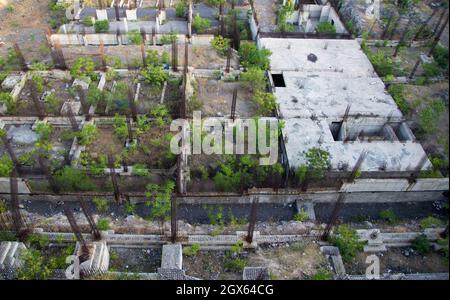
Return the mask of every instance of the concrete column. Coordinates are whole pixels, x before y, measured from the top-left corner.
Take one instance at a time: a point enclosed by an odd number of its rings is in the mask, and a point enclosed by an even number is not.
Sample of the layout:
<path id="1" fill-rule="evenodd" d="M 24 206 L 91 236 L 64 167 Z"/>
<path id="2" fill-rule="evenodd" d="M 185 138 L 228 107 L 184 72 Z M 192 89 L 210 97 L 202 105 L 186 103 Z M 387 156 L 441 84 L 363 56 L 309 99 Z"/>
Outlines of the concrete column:
<path id="1" fill-rule="evenodd" d="M 125 33 L 128 33 L 129 29 L 128 30 L 128 25 L 127 18 L 124 18 L 123 21 L 124 25 L 124 29 Z"/>
<path id="2" fill-rule="evenodd" d="M 101 20 L 100 21 L 104 20 L 108 20 L 107 12 L 106 9 L 100 10 L 97 9 L 96 12 L 97 20 Z"/>

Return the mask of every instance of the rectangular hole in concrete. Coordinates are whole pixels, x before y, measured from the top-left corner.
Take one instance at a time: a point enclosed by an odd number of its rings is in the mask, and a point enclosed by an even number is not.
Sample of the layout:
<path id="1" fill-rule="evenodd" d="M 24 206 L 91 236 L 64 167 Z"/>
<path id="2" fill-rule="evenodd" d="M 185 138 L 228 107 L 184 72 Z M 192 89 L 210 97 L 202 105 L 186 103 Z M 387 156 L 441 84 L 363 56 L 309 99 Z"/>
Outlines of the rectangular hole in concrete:
<path id="1" fill-rule="evenodd" d="M 340 139 L 340 138 L 339 134 L 342 127 L 342 122 L 332 122 L 330 126 L 330 130 L 332 134 L 334 141 L 339 141 Z"/>
<path id="2" fill-rule="evenodd" d="M 272 76 L 275 87 L 286 87 L 286 86 L 283 74 L 271 74 Z"/>

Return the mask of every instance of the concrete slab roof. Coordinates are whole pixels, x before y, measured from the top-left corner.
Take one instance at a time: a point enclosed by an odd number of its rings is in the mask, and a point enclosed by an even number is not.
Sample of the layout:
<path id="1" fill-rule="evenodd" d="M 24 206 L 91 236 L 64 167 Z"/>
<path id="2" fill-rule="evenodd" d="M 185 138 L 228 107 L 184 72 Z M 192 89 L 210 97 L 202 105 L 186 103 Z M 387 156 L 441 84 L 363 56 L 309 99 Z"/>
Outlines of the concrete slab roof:
<path id="1" fill-rule="evenodd" d="M 353 78 L 358 77 L 377 77 L 372 65 L 366 56 L 360 48 L 360 46 L 356 40 L 311 39 L 293 39 L 261 38 L 260 45 L 272 51 L 271 62 L 271 71 L 296 71 L 301 72 L 340 73 L 340 77 L 349 77 Z M 318 59 L 314 62 L 308 60 L 309 54 L 314 54 Z"/>
<path id="2" fill-rule="evenodd" d="M 319 73 L 312 74 L 301 72 L 283 72 L 286 87 L 276 87 L 275 94 L 280 105 L 280 111 L 283 118 L 309 117 L 313 116 L 328 118 L 343 118 L 348 105 L 351 105 L 350 114 L 354 115 L 358 114 L 385 117 L 389 116 L 399 118 L 403 117 L 393 99 L 385 89 L 383 81 L 377 77 L 361 78 L 353 78 L 341 77 L 340 74 L 331 74 L 324 76 Z"/>
<path id="3" fill-rule="evenodd" d="M 376 141 L 370 142 L 352 142 L 334 141 L 327 122 L 323 119 L 314 121 L 306 118 L 298 119 L 293 118 L 285 120 L 285 127 L 283 131 L 288 158 L 290 166 L 296 168 L 301 165 L 306 163 L 306 158 L 305 153 L 310 149 L 316 147 L 330 152 L 330 162 L 332 171 L 341 169 L 343 165 L 348 165 L 348 170 L 352 170 L 362 152 L 367 150 L 367 155 L 361 167 L 361 171 L 370 172 L 380 171 L 380 167 L 385 166 L 387 171 L 413 171 L 425 154 L 421 144 L 409 141 L 405 142 Z M 424 167 L 425 170 L 430 167 L 431 163 L 427 162 Z"/>
<path id="4" fill-rule="evenodd" d="M 414 170 L 425 154 L 421 145 L 412 139 L 405 142 L 393 140 L 358 140 L 345 143 L 334 139 L 330 128 L 331 122 L 342 122 L 348 105 L 350 105 L 350 116 L 345 126 L 346 130 L 353 133 L 363 131 L 367 133 L 380 131 L 388 119 L 392 122 L 400 122 L 403 117 L 395 102 L 386 90 L 383 82 L 378 76 L 356 40 L 281 39 L 261 38 L 260 45 L 271 50 L 271 70 L 273 74 L 282 73 L 285 87 L 276 87 L 274 92 L 279 103 L 280 116 L 286 121 L 283 131 L 290 166 L 295 168 L 306 163 L 305 153 L 311 148 L 320 148 L 330 153 L 330 163 L 333 170 L 352 169 L 363 151 L 369 151 L 361 167 L 361 171 L 379 171 L 382 167 L 391 172 Z M 318 58 L 315 62 L 308 59 L 309 54 L 314 54 Z M 429 168 L 431 164 L 428 160 L 423 169 Z"/>

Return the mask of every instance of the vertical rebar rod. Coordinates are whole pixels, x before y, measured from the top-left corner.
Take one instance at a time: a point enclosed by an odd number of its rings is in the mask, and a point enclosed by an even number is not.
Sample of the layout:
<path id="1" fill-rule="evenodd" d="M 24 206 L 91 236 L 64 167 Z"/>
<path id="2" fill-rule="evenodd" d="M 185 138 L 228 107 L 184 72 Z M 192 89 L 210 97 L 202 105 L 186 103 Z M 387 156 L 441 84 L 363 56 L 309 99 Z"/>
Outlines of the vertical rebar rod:
<path id="1" fill-rule="evenodd" d="M 137 110 L 135 102 L 135 92 L 132 86 L 129 86 L 128 89 L 128 99 L 131 113 L 133 121 L 136 122 L 137 120 Z"/>
<path id="2" fill-rule="evenodd" d="M 116 176 L 117 176 L 115 171 L 113 155 L 109 153 L 108 157 L 108 161 L 110 172 L 111 179 L 113 187 L 115 200 L 116 200 L 116 203 L 121 203 L 121 199 L 120 190 L 118 185 Z"/>
<path id="3" fill-rule="evenodd" d="M 36 85 L 34 81 L 32 80 L 31 79 L 30 86 L 31 97 L 35 106 L 38 116 L 39 120 L 43 120 L 46 116 L 44 109 L 43 109 L 41 101 L 40 101 Z"/>
<path id="4" fill-rule="evenodd" d="M 257 210 L 259 202 L 259 197 L 254 197 L 252 202 L 249 220 L 248 232 L 247 233 L 246 240 L 250 245 L 253 241 L 254 235 L 254 231 L 257 220 Z"/>
<path id="5" fill-rule="evenodd" d="M 438 44 L 443 33 L 444 32 L 449 21 L 449 16 L 448 14 L 446 20 L 436 36 L 432 45 L 430 48 L 429 53 L 428 51 L 428 56 L 431 56 L 433 53 L 435 49 Z"/>
<path id="6" fill-rule="evenodd" d="M 233 91 L 232 105 L 231 108 L 231 118 L 233 121 L 233 122 L 235 121 L 236 111 L 237 94 L 237 89 L 236 87 Z"/>
<path id="7" fill-rule="evenodd" d="M 227 53 L 227 60 L 226 69 L 226 73 L 229 73 L 230 71 L 231 63 L 232 49 L 233 48 L 229 47 Z"/>
<path id="8" fill-rule="evenodd" d="M 412 40 L 412 42 L 416 41 L 420 36 L 421 34 L 425 29 L 428 24 L 436 14 L 438 11 L 439 10 L 435 9 L 428 19 L 424 22 L 414 36 Z"/>
<path id="9" fill-rule="evenodd" d="M 175 243 L 177 239 L 178 232 L 177 213 L 177 204 L 176 199 L 177 198 L 173 197 L 171 199 L 171 239 L 172 243 Z"/>
<path id="10" fill-rule="evenodd" d="M 178 72 L 178 46 L 176 40 L 173 40 L 172 43 L 172 68 L 173 72 Z"/>
<path id="11" fill-rule="evenodd" d="M 320 238 L 324 241 L 328 240 L 331 230 L 335 224 L 339 216 L 339 214 L 342 208 L 345 201 L 345 196 L 347 196 L 343 193 L 340 193 L 337 199 L 331 215 L 325 229 L 324 230 Z"/>
<path id="12" fill-rule="evenodd" d="M 79 199 L 80 206 L 88 222 L 91 229 L 92 234 L 94 238 L 94 239 L 98 240 L 101 239 L 101 234 L 95 222 L 91 212 L 87 204 L 82 197 L 79 197 L 78 201 Z"/>
<path id="13" fill-rule="evenodd" d="M 401 37 L 396 47 L 394 52 L 393 57 L 397 57 L 398 53 L 399 53 L 400 47 L 402 47 L 405 42 L 406 37 L 408 32 L 409 32 L 409 28 L 412 23 L 412 18 L 410 18 L 404 31 L 403 32 Z"/>

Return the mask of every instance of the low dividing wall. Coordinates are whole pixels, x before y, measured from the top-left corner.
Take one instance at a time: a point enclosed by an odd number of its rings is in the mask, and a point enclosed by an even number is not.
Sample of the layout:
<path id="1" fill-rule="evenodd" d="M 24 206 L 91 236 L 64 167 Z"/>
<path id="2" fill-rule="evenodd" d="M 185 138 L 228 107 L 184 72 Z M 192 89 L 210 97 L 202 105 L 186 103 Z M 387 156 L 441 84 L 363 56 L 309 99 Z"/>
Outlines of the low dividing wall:
<path id="1" fill-rule="evenodd" d="M 81 45 L 86 46 L 91 45 L 98 46 L 103 42 L 104 45 L 128 45 L 132 44 L 127 34 L 96 34 L 74 34 L 68 33 L 66 34 L 52 34 L 50 37 L 50 41 L 53 46 L 57 44 L 64 46 L 79 46 Z M 209 45 L 214 36 L 209 34 L 195 35 L 188 41 L 193 45 Z M 150 45 L 161 44 L 161 39 L 168 34 L 155 34 L 155 38 L 154 40 L 151 34 L 147 34 L 145 44 Z M 177 34 L 178 43 L 183 43 L 187 40 L 185 35 Z"/>

